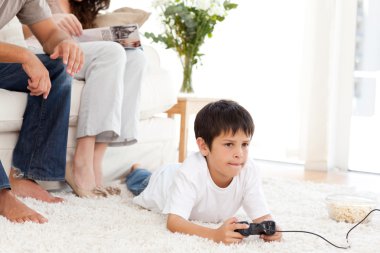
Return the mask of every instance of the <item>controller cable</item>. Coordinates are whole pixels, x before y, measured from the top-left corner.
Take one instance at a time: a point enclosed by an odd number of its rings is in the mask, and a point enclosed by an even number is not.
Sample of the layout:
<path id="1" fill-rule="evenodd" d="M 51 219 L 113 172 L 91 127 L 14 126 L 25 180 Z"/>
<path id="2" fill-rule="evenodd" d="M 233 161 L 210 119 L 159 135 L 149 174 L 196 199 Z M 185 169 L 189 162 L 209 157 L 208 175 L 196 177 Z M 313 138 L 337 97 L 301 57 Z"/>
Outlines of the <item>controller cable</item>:
<path id="1" fill-rule="evenodd" d="M 344 249 L 349 249 L 351 246 L 348 240 L 349 233 L 356 227 L 364 221 L 372 212 L 376 211 L 380 211 L 380 209 L 373 209 L 360 221 L 349 230 L 346 235 L 346 239 L 348 246 L 338 246 L 328 240 L 322 236 L 312 232 L 307 231 L 295 230 L 277 231 L 275 232 L 289 233 L 287 232 L 294 233 L 305 233 L 314 235 L 324 240 L 333 246 L 337 248 Z"/>

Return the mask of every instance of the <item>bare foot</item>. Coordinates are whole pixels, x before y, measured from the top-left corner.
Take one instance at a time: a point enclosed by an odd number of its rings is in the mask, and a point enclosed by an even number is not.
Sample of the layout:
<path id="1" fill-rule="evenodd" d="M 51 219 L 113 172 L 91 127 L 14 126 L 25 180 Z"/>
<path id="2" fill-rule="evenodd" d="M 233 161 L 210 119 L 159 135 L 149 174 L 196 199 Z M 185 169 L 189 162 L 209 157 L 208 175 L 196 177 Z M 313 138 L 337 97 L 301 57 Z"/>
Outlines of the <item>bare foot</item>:
<path id="1" fill-rule="evenodd" d="M 96 187 L 102 187 L 103 185 L 103 178 L 102 167 L 100 166 L 96 166 L 95 168 L 94 166 L 94 172 L 93 170 L 94 174 L 95 182 Z"/>
<path id="2" fill-rule="evenodd" d="M 29 197 L 46 202 L 51 203 L 57 203 L 62 202 L 65 200 L 64 199 L 57 197 L 52 196 L 51 194 L 40 186 L 35 181 L 23 178 L 15 178 L 14 176 L 15 172 L 12 168 L 11 170 L 9 180 L 11 185 L 12 191 L 15 195 L 22 197 Z"/>
<path id="3" fill-rule="evenodd" d="M 95 181 L 96 186 L 98 187 L 102 187 L 103 185 L 103 179 L 102 166 L 104 155 L 108 146 L 108 143 L 95 143 L 94 155 L 93 160 L 93 166 Z"/>
<path id="4" fill-rule="evenodd" d="M 78 188 L 86 190 L 91 190 L 95 188 L 96 186 L 95 182 L 95 178 L 92 166 L 92 164 L 90 165 L 81 161 L 77 162 L 75 161 L 73 162 L 72 173 L 74 181 Z"/>
<path id="5" fill-rule="evenodd" d="M 11 191 L 7 189 L 2 189 L 4 190 L 0 190 L 0 214 L 8 219 L 13 222 L 20 223 L 29 221 L 37 223 L 44 223 L 48 221 L 45 217 L 31 209 L 17 199 L 15 195 Z"/>
<path id="6" fill-rule="evenodd" d="M 132 165 L 129 172 L 127 173 L 129 174 L 136 169 L 141 167 L 142 166 L 138 163 L 136 163 Z"/>

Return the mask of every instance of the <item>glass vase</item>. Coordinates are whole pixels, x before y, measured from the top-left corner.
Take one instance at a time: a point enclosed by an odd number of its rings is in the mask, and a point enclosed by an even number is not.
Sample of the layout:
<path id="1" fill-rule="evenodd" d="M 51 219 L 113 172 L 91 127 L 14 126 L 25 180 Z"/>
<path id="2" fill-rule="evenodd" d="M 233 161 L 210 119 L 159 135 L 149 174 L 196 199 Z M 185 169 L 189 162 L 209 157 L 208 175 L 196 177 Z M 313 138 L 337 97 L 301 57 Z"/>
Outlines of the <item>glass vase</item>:
<path id="1" fill-rule="evenodd" d="M 192 69 L 193 67 L 192 60 L 187 57 L 184 57 L 183 64 L 183 79 L 181 88 L 180 92 L 185 93 L 193 93 L 194 91 L 192 85 Z"/>

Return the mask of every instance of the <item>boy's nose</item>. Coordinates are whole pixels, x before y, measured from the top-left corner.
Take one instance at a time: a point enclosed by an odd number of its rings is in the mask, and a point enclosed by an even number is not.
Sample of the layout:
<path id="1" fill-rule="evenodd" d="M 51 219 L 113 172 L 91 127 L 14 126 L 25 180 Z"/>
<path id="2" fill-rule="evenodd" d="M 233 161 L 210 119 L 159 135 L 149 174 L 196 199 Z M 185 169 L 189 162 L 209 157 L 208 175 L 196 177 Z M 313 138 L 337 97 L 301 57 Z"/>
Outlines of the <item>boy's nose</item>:
<path id="1" fill-rule="evenodd" d="M 243 154 L 243 150 L 241 148 L 237 148 L 234 153 L 234 157 L 237 158 L 241 157 Z"/>

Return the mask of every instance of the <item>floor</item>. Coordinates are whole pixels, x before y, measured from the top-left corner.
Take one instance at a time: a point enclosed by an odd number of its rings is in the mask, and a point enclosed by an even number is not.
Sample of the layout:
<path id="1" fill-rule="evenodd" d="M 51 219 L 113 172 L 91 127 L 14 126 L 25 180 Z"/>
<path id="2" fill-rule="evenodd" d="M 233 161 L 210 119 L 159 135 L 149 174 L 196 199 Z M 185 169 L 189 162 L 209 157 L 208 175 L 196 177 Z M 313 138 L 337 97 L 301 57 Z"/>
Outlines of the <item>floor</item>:
<path id="1" fill-rule="evenodd" d="M 323 171 L 315 171 L 307 170 L 305 171 L 302 165 L 298 165 L 292 164 L 281 163 L 258 160 L 257 163 L 260 168 L 263 177 L 277 177 L 289 179 L 305 180 L 309 181 L 335 184 L 339 184 L 353 186 L 359 191 L 367 191 L 376 193 L 380 193 L 380 174 L 376 174 L 350 171 L 349 172 L 335 171 L 331 171 L 327 172 Z"/>

